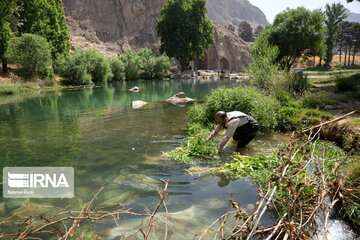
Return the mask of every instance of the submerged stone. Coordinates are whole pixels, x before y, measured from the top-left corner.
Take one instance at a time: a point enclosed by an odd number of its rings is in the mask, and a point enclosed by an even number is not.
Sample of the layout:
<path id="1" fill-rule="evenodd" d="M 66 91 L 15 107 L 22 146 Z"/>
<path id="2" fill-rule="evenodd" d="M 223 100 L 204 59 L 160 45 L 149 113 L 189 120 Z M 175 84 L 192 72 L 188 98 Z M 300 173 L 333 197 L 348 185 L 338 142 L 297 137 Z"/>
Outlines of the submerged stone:
<path id="1" fill-rule="evenodd" d="M 132 107 L 133 109 L 137 109 L 142 107 L 146 105 L 148 103 L 140 100 L 136 100 L 138 101 L 133 101 L 132 103 Z"/>

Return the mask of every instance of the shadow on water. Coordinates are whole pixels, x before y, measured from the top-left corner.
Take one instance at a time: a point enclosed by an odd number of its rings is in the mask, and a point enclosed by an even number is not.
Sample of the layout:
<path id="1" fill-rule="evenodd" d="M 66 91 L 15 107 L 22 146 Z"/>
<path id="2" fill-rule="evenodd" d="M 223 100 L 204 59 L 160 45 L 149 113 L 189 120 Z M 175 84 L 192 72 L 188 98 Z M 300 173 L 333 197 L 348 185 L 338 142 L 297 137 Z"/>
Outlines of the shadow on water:
<path id="1" fill-rule="evenodd" d="M 204 98 L 211 90 L 223 85 L 230 86 L 236 83 L 226 81 L 168 80 L 170 81 L 141 81 L 116 83 L 100 88 L 65 91 L 59 93 L 32 98 L 27 98 L 0 105 L 0 149 L 1 167 L 12 166 L 71 166 L 75 168 L 75 199 L 5 199 L 1 197 L 0 205 L 1 217 L 7 216 L 30 202 L 35 205 L 47 205 L 66 206 L 70 203 L 73 209 L 80 209 L 100 187 L 106 187 L 94 204 L 98 206 L 111 206 L 115 203 L 122 203 L 141 212 L 146 207 L 152 208 L 158 199 L 156 192 L 140 182 L 157 183 L 156 178 L 170 179 L 168 203 L 168 208 L 178 233 L 183 233 L 183 239 L 191 239 L 196 231 L 201 231 L 218 217 L 226 211 L 227 200 L 232 194 L 242 207 L 248 207 L 256 202 L 257 193 L 256 187 L 246 179 L 224 183 L 220 178 L 212 176 L 202 177 L 185 175 L 183 170 L 189 166 L 161 158 L 162 152 L 171 150 L 180 145 L 184 137 L 186 124 L 186 115 L 189 105 L 182 108 L 167 103 L 159 104 L 154 108 L 141 109 L 135 110 L 131 109 L 131 101 L 140 100 L 151 102 L 161 102 L 181 91 L 185 92 L 191 98 Z M 272 152 L 269 146 L 276 147 L 279 136 L 269 138 L 259 138 L 252 142 L 248 148 L 239 150 L 244 155 L 265 154 Z M 106 240 L 119 236 L 121 231 L 130 232 L 137 227 L 137 221 L 129 219 L 124 229 L 118 229 L 112 225 L 98 228 Z M 224 159 L 237 149 L 234 144 L 229 144 L 224 151 Z M 138 85 L 140 92 L 134 93 L 125 90 Z M 274 222 L 269 214 L 264 220 L 264 224 Z"/>

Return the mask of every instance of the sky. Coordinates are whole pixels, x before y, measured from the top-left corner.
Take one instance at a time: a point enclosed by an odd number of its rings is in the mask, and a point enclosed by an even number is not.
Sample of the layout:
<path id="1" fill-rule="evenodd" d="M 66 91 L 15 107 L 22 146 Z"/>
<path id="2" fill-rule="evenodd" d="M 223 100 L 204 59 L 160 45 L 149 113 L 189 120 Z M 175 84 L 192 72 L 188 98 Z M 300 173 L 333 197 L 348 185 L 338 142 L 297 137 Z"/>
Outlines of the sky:
<path id="1" fill-rule="evenodd" d="M 346 8 L 355 13 L 360 13 L 360 2 L 355 0 L 351 3 L 347 3 L 346 0 L 249 0 L 251 3 L 261 9 L 264 13 L 269 23 L 272 23 L 276 15 L 281 12 L 287 9 L 287 7 L 292 8 L 296 8 L 302 6 L 306 8 L 311 10 L 320 8 L 324 9 L 325 5 L 328 3 L 330 4 L 334 2 L 338 3 L 339 1 Z"/>

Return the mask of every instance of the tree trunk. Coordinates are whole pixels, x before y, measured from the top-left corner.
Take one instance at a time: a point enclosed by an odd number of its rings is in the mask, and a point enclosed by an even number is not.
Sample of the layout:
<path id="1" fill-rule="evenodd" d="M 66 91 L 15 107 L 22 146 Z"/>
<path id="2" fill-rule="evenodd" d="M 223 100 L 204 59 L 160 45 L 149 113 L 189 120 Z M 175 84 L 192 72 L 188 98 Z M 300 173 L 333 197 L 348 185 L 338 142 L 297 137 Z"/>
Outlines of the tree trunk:
<path id="1" fill-rule="evenodd" d="M 346 66 L 347 52 L 347 47 L 348 47 L 346 43 L 345 48 L 345 53 L 344 66 Z"/>
<path id="2" fill-rule="evenodd" d="M 339 63 L 341 63 L 342 49 L 342 39 L 340 40 L 339 49 Z"/>
<path id="3" fill-rule="evenodd" d="M 355 57 L 356 51 L 356 49 L 357 51 L 356 46 L 354 46 L 353 58 L 352 65 L 355 65 Z"/>
<path id="4" fill-rule="evenodd" d="M 351 46 L 349 47 L 348 60 L 348 66 L 350 66 L 350 62 L 351 52 Z"/>
<path id="5" fill-rule="evenodd" d="M 6 59 L 2 59 L 2 65 L 3 73 L 6 74 L 8 73 L 8 69 L 7 64 L 5 60 Z"/>

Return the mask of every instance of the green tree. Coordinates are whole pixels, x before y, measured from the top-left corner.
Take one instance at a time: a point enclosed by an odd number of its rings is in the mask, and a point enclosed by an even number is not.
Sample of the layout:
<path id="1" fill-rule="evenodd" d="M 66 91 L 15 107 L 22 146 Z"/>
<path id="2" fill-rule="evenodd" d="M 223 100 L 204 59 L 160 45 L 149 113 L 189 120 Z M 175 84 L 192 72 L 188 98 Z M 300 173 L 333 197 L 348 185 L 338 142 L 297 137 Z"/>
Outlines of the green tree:
<path id="1" fill-rule="evenodd" d="M 253 30 L 251 26 L 248 22 L 244 21 L 243 21 L 239 24 L 238 33 L 238 34 L 244 41 L 249 42 L 253 41 Z"/>
<path id="2" fill-rule="evenodd" d="M 229 24 L 227 28 L 231 31 L 234 32 L 235 32 L 235 26 L 231 24 Z"/>
<path id="3" fill-rule="evenodd" d="M 282 67 L 289 71 L 295 60 L 301 57 L 319 56 L 323 56 L 326 50 L 325 37 L 326 28 L 324 24 L 324 15 L 318 10 L 310 11 L 302 7 L 295 9 L 288 9 L 276 16 L 273 25 L 265 29 L 268 33 L 269 44 L 278 46 L 279 50 L 279 54 L 277 59 L 281 64 Z"/>
<path id="4" fill-rule="evenodd" d="M 258 37 L 263 30 L 264 32 L 264 27 L 260 25 L 259 25 L 255 28 L 254 33 L 254 38 Z"/>
<path id="5" fill-rule="evenodd" d="M 271 90 L 278 74 L 279 65 L 277 64 L 276 60 L 278 56 L 279 51 L 277 46 L 271 46 L 268 41 L 268 37 L 264 31 L 256 39 L 255 43 L 251 45 L 250 50 L 250 55 L 253 59 L 253 62 L 249 65 L 248 71 L 251 81 L 259 88 L 267 91 Z"/>
<path id="6" fill-rule="evenodd" d="M 13 38 L 10 42 L 7 50 L 5 55 L 9 62 L 17 65 L 18 69 L 18 74 L 26 79 L 30 79 L 43 74 L 47 72 L 48 67 L 52 64 L 51 54 L 49 45 L 45 38 L 36 35 L 30 34 L 24 34 L 18 38 Z"/>
<path id="7" fill-rule="evenodd" d="M 325 23 L 327 27 L 327 37 L 326 42 L 327 48 L 326 52 L 325 65 L 329 67 L 333 57 L 333 52 L 335 37 L 337 33 L 340 29 L 340 22 L 348 16 L 345 13 L 345 9 L 342 4 L 338 3 L 333 3 L 330 5 L 331 4 L 326 4 L 325 8 L 325 12 L 326 18 Z"/>
<path id="8" fill-rule="evenodd" d="M 0 57 L 2 64 L 3 72 L 7 74 L 7 62 L 5 56 L 6 48 L 7 50 L 9 40 L 13 37 L 12 31 L 11 31 L 9 22 L 8 21 L 12 14 L 16 3 L 16 0 L 9 0 L 5 1 L 1 1 L 0 4 Z"/>
<path id="9" fill-rule="evenodd" d="M 46 38 L 50 45 L 53 58 L 59 55 L 66 53 L 70 50 L 70 37 L 68 27 L 66 23 L 65 15 L 63 9 L 63 5 L 61 0 L 19 0 L 18 3 L 17 14 L 19 21 L 18 30 L 19 34 L 30 33 L 42 36 Z"/>
<path id="10" fill-rule="evenodd" d="M 169 57 L 178 59 L 182 67 L 184 71 L 191 60 L 198 59 L 203 59 L 204 55 L 204 50 L 208 49 L 214 42 L 213 34 L 212 33 L 213 27 L 211 22 L 206 15 L 207 11 L 206 4 L 206 0 L 169 0 L 161 10 L 161 18 L 157 20 L 157 33 L 161 40 L 161 52 L 165 52 Z"/>

